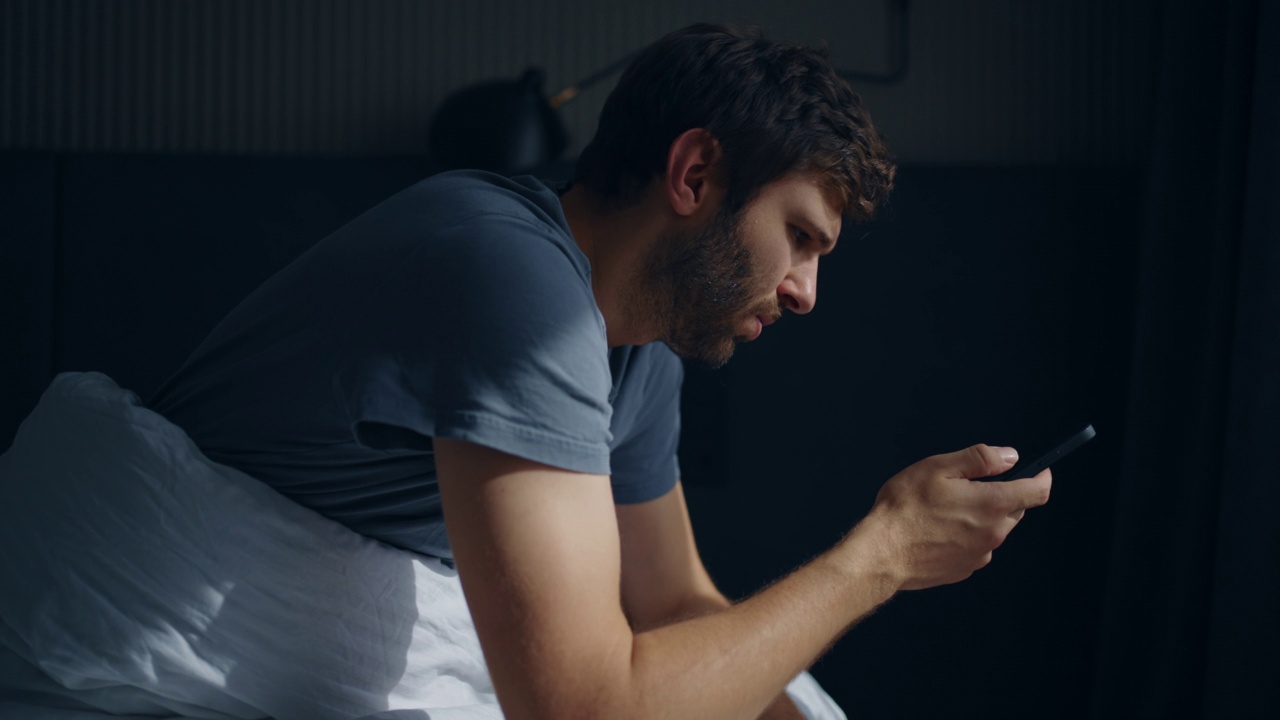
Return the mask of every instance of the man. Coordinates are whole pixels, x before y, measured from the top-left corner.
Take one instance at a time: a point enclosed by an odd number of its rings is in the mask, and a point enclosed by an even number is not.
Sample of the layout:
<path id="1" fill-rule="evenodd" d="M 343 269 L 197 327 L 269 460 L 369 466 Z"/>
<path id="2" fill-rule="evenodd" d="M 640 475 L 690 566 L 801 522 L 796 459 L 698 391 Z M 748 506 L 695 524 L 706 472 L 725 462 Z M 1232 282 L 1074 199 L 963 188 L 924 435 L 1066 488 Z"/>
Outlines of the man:
<path id="1" fill-rule="evenodd" d="M 559 191 L 531 178 L 506 179 L 477 173 L 445 174 L 408 189 L 339 230 L 255 292 L 224 321 L 150 403 L 185 431 L 209 458 L 249 473 L 298 503 L 389 545 L 455 562 L 502 711 L 510 718 L 798 717 L 783 688 L 848 628 L 898 591 L 959 581 L 984 564 L 1028 508 L 1048 500 L 1049 475 L 997 485 L 969 482 L 1010 468 L 1013 450 L 979 446 L 921 461 L 888 481 L 870 513 L 834 548 L 752 598 L 733 605 L 715 588 L 698 558 L 675 465 L 681 356 L 717 366 L 788 311 L 804 315 L 815 306 L 818 260 L 833 250 L 843 218 L 868 219 L 892 186 L 894 166 L 858 98 L 817 52 L 772 43 L 741 30 L 699 25 L 662 38 L 633 61 L 606 105 L 597 136 L 582 154 L 573 186 Z"/>

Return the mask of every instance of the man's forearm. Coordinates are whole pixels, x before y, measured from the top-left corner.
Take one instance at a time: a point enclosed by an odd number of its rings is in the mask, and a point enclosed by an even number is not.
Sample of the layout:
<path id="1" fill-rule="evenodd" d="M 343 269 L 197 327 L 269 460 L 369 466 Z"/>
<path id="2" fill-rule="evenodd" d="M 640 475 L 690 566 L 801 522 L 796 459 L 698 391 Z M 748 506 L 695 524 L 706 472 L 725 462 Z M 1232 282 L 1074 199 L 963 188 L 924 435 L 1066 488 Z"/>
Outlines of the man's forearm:
<path id="1" fill-rule="evenodd" d="M 768 708 L 780 717 L 796 717 L 793 706 L 771 706 L 791 679 L 808 666 L 838 635 L 893 595 L 895 583 L 872 558 L 872 549 L 855 531 L 846 542 L 753 597 L 720 612 L 709 612 L 697 618 L 639 633 L 632 644 L 630 679 L 639 686 L 632 697 L 642 702 L 652 701 L 666 707 L 680 707 L 689 717 L 755 717 Z M 650 712 L 636 712 L 637 717 L 661 716 L 657 706 Z"/>
<path id="2" fill-rule="evenodd" d="M 632 622 L 637 631 L 649 630 L 731 608 L 732 603 L 718 591 L 714 594 L 698 594 L 685 598 L 683 602 L 674 608 L 669 616 L 658 618 L 646 618 L 643 623 Z M 805 720 L 805 716 L 800 711 L 786 692 L 781 692 L 759 717 L 759 720 Z"/>

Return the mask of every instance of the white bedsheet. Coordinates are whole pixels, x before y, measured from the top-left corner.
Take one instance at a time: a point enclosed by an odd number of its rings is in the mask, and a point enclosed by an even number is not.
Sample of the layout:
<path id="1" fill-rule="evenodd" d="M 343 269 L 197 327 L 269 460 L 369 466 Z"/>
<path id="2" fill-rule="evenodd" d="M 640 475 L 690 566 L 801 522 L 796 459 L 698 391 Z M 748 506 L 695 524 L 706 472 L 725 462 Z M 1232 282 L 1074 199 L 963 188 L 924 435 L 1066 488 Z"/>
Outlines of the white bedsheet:
<path id="1" fill-rule="evenodd" d="M 244 474 L 206 459 L 183 432 L 101 374 L 59 375 L 0 463 L 0 718 L 98 720 L 106 714 L 136 717 L 325 719 L 348 718 L 474 720 L 502 718 L 455 572 L 441 562 L 374 542 L 297 505 Z M 841 719 L 845 716 L 806 673 L 788 689 L 809 718 Z"/>

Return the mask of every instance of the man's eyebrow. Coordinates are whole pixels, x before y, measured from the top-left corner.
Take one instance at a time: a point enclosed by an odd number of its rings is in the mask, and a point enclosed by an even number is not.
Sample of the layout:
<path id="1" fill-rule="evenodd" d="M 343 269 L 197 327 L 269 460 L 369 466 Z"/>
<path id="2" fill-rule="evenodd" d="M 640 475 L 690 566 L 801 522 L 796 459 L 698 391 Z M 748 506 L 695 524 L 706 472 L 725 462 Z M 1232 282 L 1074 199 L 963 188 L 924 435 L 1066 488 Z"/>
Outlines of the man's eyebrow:
<path id="1" fill-rule="evenodd" d="M 829 252 L 833 250 L 837 242 L 825 232 L 818 229 L 817 234 L 817 238 L 824 252 Z"/>

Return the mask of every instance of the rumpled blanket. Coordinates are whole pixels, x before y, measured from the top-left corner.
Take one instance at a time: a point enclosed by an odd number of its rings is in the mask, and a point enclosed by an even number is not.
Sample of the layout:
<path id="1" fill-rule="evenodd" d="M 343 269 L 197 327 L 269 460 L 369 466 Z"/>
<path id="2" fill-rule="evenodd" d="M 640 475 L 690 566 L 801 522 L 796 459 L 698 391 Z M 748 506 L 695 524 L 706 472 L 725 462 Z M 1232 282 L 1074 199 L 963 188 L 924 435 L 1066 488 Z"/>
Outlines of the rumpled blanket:
<path id="1" fill-rule="evenodd" d="M 372 541 L 294 503 L 247 475 L 207 459 L 183 432 L 100 373 L 66 373 L 56 378 L 0 463 L 0 718 L 98 720 L 105 716 L 190 718 L 379 719 L 483 720 L 502 717 L 456 574 L 438 559 L 413 554 Z M 809 718 L 844 718 L 843 713 L 806 673 L 788 689 Z"/>

